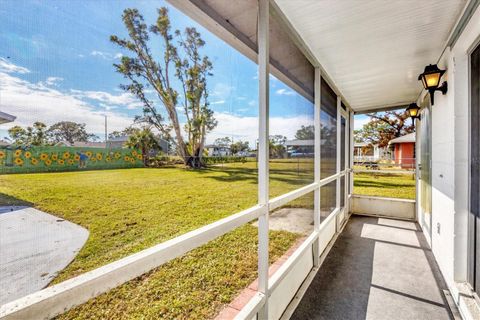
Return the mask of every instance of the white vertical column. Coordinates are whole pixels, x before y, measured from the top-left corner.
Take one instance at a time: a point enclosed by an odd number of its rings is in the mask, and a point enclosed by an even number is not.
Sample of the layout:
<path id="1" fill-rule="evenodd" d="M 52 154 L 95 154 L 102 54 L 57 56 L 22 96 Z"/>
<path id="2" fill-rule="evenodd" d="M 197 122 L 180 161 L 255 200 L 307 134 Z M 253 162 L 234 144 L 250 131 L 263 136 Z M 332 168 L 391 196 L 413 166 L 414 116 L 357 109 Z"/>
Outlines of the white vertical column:
<path id="1" fill-rule="evenodd" d="M 344 164 L 345 169 L 344 188 L 344 194 L 343 194 L 345 206 L 345 214 L 347 214 L 349 210 L 348 192 L 349 188 L 350 178 L 350 171 L 348 170 L 350 167 L 349 161 L 350 143 L 350 137 L 351 139 L 350 130 L 350 113 L 348 110 L 346 114 L 345 125 L 345 142 L 344 151 L 345 155 Z"/>
<path id="2" fill-rule="evenodd" d="M 321 111 L 321 71 L 319 67 L 315 68 L 314 87 L 314 124 L 315 130 L 314 135 L 314 180 L 317 185 L 321 179 L 321 123 L 320 119 Z M 314 231 L 319 231 L 320 225 L 321 210 L 320 195 L 321 191 L 319 185 L 317 186 L 314 192 Z M 320 253 L 319 248 L 319 240 L 317 239 L 313 245 L 313 256 L 314 266 L 319 266 L 319 257 Z"/>
<path id="3" fill-rule="evenodd" d="M 259 319 L 268 319 L 268 274 L 269 262 L 268 258 L 269 236 L 269 227 L 268 216 L 269 210 L 268 206 L 269 194 L 269 93 L 269 0 L 259 0 L 258 29 L 258 57 L 259 79 L 259 134 L 258 157 L 258 203 L 264 207 L 263 214 L 259 217 L 258 230 L 258 290 L 265 294 L 266 300 L 265 306 L 259 311 Z"/>
<path id="4" fill-rule="evenodd" d="M 340 171 L 341 157 L 341 97 L 337 95 L 337 151 L 336 171 L 337 175 Z M 336 181 L 336 208 L 340 208 L 340 176 Z"/>
<path id="5" fill-rule="evenodd" d="M 350 156 L 350 160 L 349 167 L 350 171 L 349 175 L 350 179 L 349 183 L 350 183 L 349 193 L 353 195 L 353 178 L 354 178 L 353 174 L 354 154 L 354 112 L 350 110 L 350 130 L 349 128 L 350 136 L 350 146 L 349 150 Z"/>

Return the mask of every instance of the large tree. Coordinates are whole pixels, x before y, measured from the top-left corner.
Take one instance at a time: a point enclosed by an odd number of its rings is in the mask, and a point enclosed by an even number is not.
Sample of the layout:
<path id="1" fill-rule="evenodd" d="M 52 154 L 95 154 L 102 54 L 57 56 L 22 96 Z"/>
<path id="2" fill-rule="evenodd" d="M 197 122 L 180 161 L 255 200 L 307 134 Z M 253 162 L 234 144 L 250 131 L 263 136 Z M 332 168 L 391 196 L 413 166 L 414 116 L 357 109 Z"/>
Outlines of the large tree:
<path id="1" fill-rule="evenodd" d="M 408 113 L 404 111 L 389 111 L 385 112 L 368 114 L 370 121 L 363 126 L 363 128 L 354 132 L 356 142 L 366 142 L 372 145 L 377 145 L 380 147 L 386 147 L 390 140 L 416 131 L 414 125 L 410 122 Z"/>
<path id="2" fill-rule="evenodd" d="M 230 146 L 232 154 L 237 154 L 240 152 L 245 152 L 249 150 L 249 142 L 247 141 L 243 141 L 239 140 L 234 143 L 233 142 Z"/>
<path id="3" fill-rule="evenodd" d="M 98 139 L 98 138 L 95 134 L 91 134 L 86 131 L 86 125 L 83 123 L 78 123 L 70 121 L 61 121 L 56 123 L 49 127 L 47 131 L 48 136 L 54 143 L 62 141 L 66 141 L 72 144 L 77 141 L 81 142 L 85 142 Z"/>
<path id="4" fill-rule="evenodd" d="M 222 137 L 224 138 L 219 138 L 215 139 L 214 144 L 215 145 L 221 147 L 229 147 L 232 143 L 232 141 L 230 137 Z"/>
<path id="5" fill-rule="evenodd" d="M 315 129 L 314 125 L 310 125 L 306 126 L 302 125 L 300 129 L 298 129 L 295 135 L 295 138 L 301 140 L 313 140 L 315 137 Z"/>
<path id="6" fill-rule="evenodd" d="M 130 126 L 120 131 L 112 131 L 112 132 L 108 134 L 108 139 L 112 139 L 121 137 L 125 136 L 129 136 L 137 131 L 137 128 Z"/>
<path id="7" fill-rule="evenodd" d="M 270 157 L 275 158 L 282 158 L 284 157 L 286 153 L 286 149 L 285 144 L 287 139 L 285 136 L 281 135 L 272 135 L 270 136 L 269 137 L 269 149 Z"/>
<path id="8" fill-rule="evenodd" d="M 128 33 L 128 38 L 120 38 L 114 35 L 110 37 L 111 41 L 132 54 L 129 56 L 123 56 L 120 63 L 114 65 L 116 71 L 122 74 L 130 82 L 120 87 L 135 96 L 144 104 L 143 116 L 138 119 L 152 125 L 161 132 L 162 136 L 169 138 L 173 130 L 175 138 L 175 148 L 180 156 L 184 159 L 185 164 L 192 167 L 199 167 L 203 165 L 202 159 L 206 136 L 217 124 L 208 102 L 207 77 L 211 75 L 212 65 L 207 55 L 202 55 L 201 49 L 205 44 L 196 28 L 188 28 L 182 33 L 178 30 L 172 32 L 167 8 L 163 7 L 158 10 L 158 17 L 155 24 L 148 27 L 138 9 L 125 9 L 122 16 L 123 21 Z M 155 42 L 160 42 L 163 48 L 163 52 L 155 54 L 151 51 L 150 38 L 155 38 Z M 188 141 L 184 139 L 177 110 L 181 110 L 186 120 L 184 129 Z M 148 93 L 152 88 L 164 109 L 158 108 L 157 104 Z M 167 111 L 168 121 L 162 115 L 163 110 Z M 157 61 L 154 56 L 161 57 Z"/>
<path id="9" fill-rule="evenodd" d="M 14 144 L 24 146 L 37 146 L 44 145 L 48 144 L 46 129 L 47 127 L 44 123 L 40 122 L 34 122 L 32 126 L 28 126 L 26 129 L 19 126 L 12 127 L 7 131 Z"/>

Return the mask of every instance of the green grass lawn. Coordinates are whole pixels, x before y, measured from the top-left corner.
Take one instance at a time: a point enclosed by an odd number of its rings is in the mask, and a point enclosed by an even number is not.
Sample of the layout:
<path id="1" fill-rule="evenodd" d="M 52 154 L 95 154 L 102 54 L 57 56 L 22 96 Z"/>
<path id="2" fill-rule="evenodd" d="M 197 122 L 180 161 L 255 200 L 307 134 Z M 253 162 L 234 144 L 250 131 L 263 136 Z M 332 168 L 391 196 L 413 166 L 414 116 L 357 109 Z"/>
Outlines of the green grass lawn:
<path id="1" fill-rule="evenodd" d="M 256 164 L 251 162 L 244 164 L 233 164 L 202 170 L 188 170 L 180 168 L 140 169 L 6 175 L 0 178 L 0 204 L 30 204 L 37 208 L 86 227 L 91 232 L 88 241 L 73 262 L 59 274 L 54 284 L 185 233 L 254 205 L 257 200 L 257 183 Z M 257 258 L 257 229 L 250 225 L 246 225 L 140 277 L 108 292 L 58 318 L 73 319 L 115 319 L 136 318 L 198 319 L 211 318 L 242 289 L 256 278 Z M 280 162 L 271 164 L 270 191 L 271 196 L 277 196 L 313 181 L 313 162 L 287 164 Z M 299 236 L 293 233 L 272 231 L 270 235 L 270 257 L 273 262 L 284 253 Z M 312 206 L 308 202 L 302 206 Z"/>
<path id="2" fill-rule="evenodd" d="M 387 197 L 410 199 L 415 199 L 416 195 L 415 179 L 413 174 L 395 174 L 381 173 L 372 171 L 372 173 L 354 173 L 354 194 Z"/>

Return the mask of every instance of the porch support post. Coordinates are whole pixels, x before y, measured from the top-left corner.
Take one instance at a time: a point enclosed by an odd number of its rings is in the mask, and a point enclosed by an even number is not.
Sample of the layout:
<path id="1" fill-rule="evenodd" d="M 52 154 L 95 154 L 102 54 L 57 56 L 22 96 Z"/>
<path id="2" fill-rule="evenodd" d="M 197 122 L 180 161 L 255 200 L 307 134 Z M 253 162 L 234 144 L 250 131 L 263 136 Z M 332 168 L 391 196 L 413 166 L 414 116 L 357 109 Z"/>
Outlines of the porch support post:
<path id="1" fill-rule="evenodd" d="M 258 202 L 263 208 L 263 212 L 259 218 L 258 223 L 258 291 L 264 294 L 266 298 L 265 304 L 260 311 L 258 315 L 259 319 L 268 319 L 268 275 L 269 261 L 268 257 L 269 237 L 269 223 L 268 219 L 269 211 L 268 205 L 269 195 L 269 94 L 269 0 L 259 0 L 258 27 L 258 57 L 259 79 L 259 134 L 258 157 Z"/>
<path id="2" fill-rule="evenodd" d="M 315 68 L 314 89 L 314 129 L 315 127 L 314 135 L 314 179 L 315 183 L 319 184 L 321 177 L 321 122 L 320 118 L 321 108 L 321 71 L 319 67 Z M 318 232 L 320 228 L 321 206 L 320 194 L 321 190 L 318 184 L 314 192 L 314 231 Z M 319 238 L 313 244 L 313 263 L 315 267 L 319 265 L 319 258 L 320 254 L 319 245 Z"/>
<path id="3" fill-rule="evenodd" d="M 340 171 L 341 157 L 341 102 L 341 97 L 337 95 L 337 140 L 336 149 L 337 153 L 336 162 L 336 171 L 337 175 Z M 336 181 L 336 209 L 340 208 L 340 177 L 338 177 Z"/>
<path id="4" fill-rule="evenodd" d="M 350 121 L 349 136 L 350 137 L 349 142 L 350 146 L 349 147 L 350 160 L 349 167 L 349 195 L 353 195 L 353 183 L 354 175 L 353 171 L 354 157 L 354 113 L 355 112 L 351 111 L 349 113 L 350 117 Z M 351 211 L 351 203 L 349 203 L 349 211 Z"/>
<path id="5" fill-rule="evenodd" d="M 344 198 L 344 204 L 345 218 L 348 213 L 349 209 L 349 201 L 348 196 L 349 192 L 350 174 L 349 151 L 350 153 L 350 113 L 347 108 L 345 123 L 345 138 L 344 155 L 345 153 L 344 166 L 345 170 L 344 171 L 345 175 L 344 176 L 344 194 L 342 195 Z"/>

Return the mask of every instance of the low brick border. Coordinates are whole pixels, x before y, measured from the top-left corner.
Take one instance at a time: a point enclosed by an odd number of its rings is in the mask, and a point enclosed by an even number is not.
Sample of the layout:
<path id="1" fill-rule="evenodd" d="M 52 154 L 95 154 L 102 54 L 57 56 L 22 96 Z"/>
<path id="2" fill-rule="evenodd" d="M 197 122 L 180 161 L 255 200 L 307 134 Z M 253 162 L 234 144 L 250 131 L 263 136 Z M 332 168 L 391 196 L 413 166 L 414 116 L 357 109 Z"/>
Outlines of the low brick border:
<path id="1" fill-rule="evenodd" d="M 215 318 L 215 320 L 230 320 L 234 318 L 240 311 L 250 300 L 257 292 L 258 288 L 258 277 L 246 288 L 231 302 L 227 305 L 221 311 Z M 270 278 L 286 261 L 301 244 L 305 241 L 306 237 L 301 237 L 288 249 L 284 255 L 283 255 L 271 265 L 270 265 L 268 273 Z"/>

